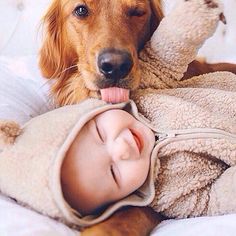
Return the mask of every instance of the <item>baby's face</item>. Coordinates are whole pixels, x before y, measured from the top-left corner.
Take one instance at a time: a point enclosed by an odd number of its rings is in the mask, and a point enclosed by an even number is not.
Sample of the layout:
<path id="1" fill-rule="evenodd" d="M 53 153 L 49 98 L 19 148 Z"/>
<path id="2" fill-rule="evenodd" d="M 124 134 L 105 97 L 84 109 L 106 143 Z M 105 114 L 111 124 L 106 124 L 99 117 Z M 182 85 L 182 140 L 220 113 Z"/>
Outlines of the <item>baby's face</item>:
<path id="1" fill-rule="evenodd" d="M 72 144 L 63 163 L 61 176 L 63 192 L 66 199 L 70 204 L 74 208 L 83 214 L 89 214 L 100 207 L 123 198 L 138 189 L 145 181 L 147 177 L 149 169 L 151 152 L 154 146 L 155 141 L 153 132 L 149 128 L 138 121 L 128 113 L 124 111 L 115 109 L 116 110 L 110 110 L 100 114 L 88 122 L 81 130 Z"/>

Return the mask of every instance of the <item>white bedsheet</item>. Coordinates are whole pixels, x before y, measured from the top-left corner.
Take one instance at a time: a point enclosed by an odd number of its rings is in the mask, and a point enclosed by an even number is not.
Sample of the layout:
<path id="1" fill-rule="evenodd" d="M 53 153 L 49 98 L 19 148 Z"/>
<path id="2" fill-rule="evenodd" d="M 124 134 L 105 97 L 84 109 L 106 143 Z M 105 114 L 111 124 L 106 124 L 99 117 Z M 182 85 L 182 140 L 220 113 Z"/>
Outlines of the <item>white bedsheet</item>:
<path id="1" fill-rule="evenodd" d="M 0 235 L 3 236 L 75 236 L 79 234 L 64 225 L 47 217 L 41 215 L 37 213 L 25 208 L 18 205 L 14 202 L 0 195 Z M 157 226 L 151 236 L 197 236 L 201 235 L 206 236 L 236 236 L 236 214 L 233 215 L 229 215 L 214 217 L 203 217 L 181 220 L 170 220 L 162 222 L 159 226 Z"/>
<path id="2" fill-rule="evenodd" d="M 231 214 L 233 215 L 228 215 L 212 217 L 202 217 L 180 220 L 170 220 L 162 222 L 159 226 L 158 225 L 151 236 L 200 236 L 198 235 L 205 236 L 236 236 L 236 214 Z"/>
<path id="3" fill-rule="evenodd" d="M 0 235 L 3 236 L 76 236 L 75 232 L 66 226 L 51 219 L 47 217 L 41 215 L 18 205 L 14 202 L 0 195 Z"/>
<path id="4" fill-rule="evenodd" d="M 42 78 L 38 69 L 36 56 L 20 57 L 8 57 L 0 56 L 0 119 L 11 119 L 16 121 L 21 124 L 25 123 L 27 121 L 31 118 L 46 112 L 53 108 L 53 106 L 48 97 L 49 82 Z"/>
<path id="5" fill-rule="evenodd" d="M 48 85 L 45 80 L 41 77 L 37 67 L 37 62 L 36 57 L 21 57 L 14 58 L 0 57 L 0 119 L 5 118 L 11 118 L 21 123 L 27 122 L 30 118 L 54 108 L 48 100 Z M 68 227 L 62 224 L 16 204 L 16 203 L 0 195 L 0 236 L 75 236 L 75 232 Z M 236 214 L 216 217 L 202 217 L 183 220 L 171 220 L 162 222 L 154 231 L 152 236 L 197 236 L 201 235 L 206 236 L 236 236 Z"/>
<path id="6" fill-rule="evenodd" d="M 35 57 L 8 58 L 4 57 L 0 57 L 0 118 L 11 118 L 23 124 L 32 117 L 47 111 L 52 108 L 46 96 L 48 88 L 46 81 L 42 79 L 37 69 Z M 0 30 L 0 54 L 11 55 L 30 55 L 38 51 L 38 45 L 40 42 L 38 33 L 34 33 L 38 28 L 38 21 L 50 0 L 0 0 L 0 19 L 1 23 Z M 0 196 L 0 236 L 73 236 L 76 234 L 71 229 L 53 220 L 20 206 L 13 202 L 5 198 Z M 176 220 L 166 221 L 160 224 L 151 236 L 236 236 L 236 214 L 217 217 L 206 217 L 183 220 Z M 236 22 L 235 8 L 236 0 L 224 0 L 226 7 L 226 14 L 228 23 L 225 27 L 221 25 L 217 32 L 217 37 L 210 39 L 201 52 L 203 55 L 207 55 L 208 61 L 223 61 L 236 62 L 236 49 L 235 45 L 236 39 L 236 32 L 235 28 Z M 172 3 L 176 0 L 162 0 L 167 3 L 168 2 Z M 7 88 L 11 88 L 10 92 Z"/>

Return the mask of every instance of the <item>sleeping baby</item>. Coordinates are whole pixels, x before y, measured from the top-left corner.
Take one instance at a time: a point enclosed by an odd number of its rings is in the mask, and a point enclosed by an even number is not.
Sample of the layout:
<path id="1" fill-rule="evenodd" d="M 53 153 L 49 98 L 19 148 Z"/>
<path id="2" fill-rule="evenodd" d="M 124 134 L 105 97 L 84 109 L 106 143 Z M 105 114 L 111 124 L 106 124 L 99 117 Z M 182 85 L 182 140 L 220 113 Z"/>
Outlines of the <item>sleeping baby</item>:
<path id="1" fill-rule="evenodd" d="M 199 0 L 181 1 L 177 13 L 165 18 L 152 38 L 151 47 L 149 43 L 142 56 L 141 67 L 147 60 L 154 59 L 143 69 L 146 80 L 141 81 L 142 87 L 132 93 L 130 102 L 112 105 L 96 99 L 90 99 L 77 105 L 63 107 L 32 119 L 21 128 L 16 124 L 9 121 L 2 121 L 0 125 L 0 189 L 2 193 L 35 210 L 69 224 L 83 227 L 97 223 L 105 219 L 122 206 L 150 206 L 157 212 L 169 218 L 182 218 L 207 215 L 215 215 L 236 212 L 235 190 L 236 138 L 236 76 L 228 72 L 220 72 L 202 75 L 185 81 L 179 81 L 189 62 L 194 58 L 198 48 L 215 30 L 221 11 L 216 5 L 206 6 L 211 1 Z M 184 8 L 189 18 L 184 28 L 177 28 L 173 35 L 167 30 L 169 26 L 185 23 L 179 14 Z M 174 35 L 178 34 L 181 43 L 163 49 L 165 40 L 161 39 L 163 31 L 170 42 Z M 163 65 L 157 72 L 158 76 L 150 72 L 156 64 Z M 189 21 L 194 25 L 194 31 L 188 32 Z M 200 24 L 195 20 L 198 16 Z"/>
<path id="2" fill-rule="evenodd" d="M 0 188 L 2 193 L 15 199 L 20 203 L 68 224 L 73 224 L 82 227 L 92 225 L 105 219 L 122 206 L 150 206 L 156 211 L 169 218 L 181 218 L 208 215 L 215 215 L 236 212 L 235 190 L 236 138 L 236 78 L 234 74 L 221 72 L 215 74 L 214 78 L 220 75 L 225 77 L 224 82 L 216 84 L 214 88 L 187 88 L 156 90 L 147 89 L 137 92 L 133 98 L 137 105 L 133 101 L 112 105 L 96 99 L 90 99 L 79 104 L 60 108 L 32 119 L 21 130 L 16 124 L 9 122 L 1 122 L 1 140 L 6 143 L 1 145 L 0 162 Z M 211 80 L 206 75 L 205 80 Z"/>

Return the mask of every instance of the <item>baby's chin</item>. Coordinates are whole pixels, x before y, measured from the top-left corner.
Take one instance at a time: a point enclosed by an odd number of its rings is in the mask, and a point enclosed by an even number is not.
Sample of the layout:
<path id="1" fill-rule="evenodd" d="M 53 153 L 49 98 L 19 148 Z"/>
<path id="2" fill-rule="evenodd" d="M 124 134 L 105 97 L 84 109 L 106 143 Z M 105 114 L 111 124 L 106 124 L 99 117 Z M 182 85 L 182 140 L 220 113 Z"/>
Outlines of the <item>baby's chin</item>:
<path id="1" fill-rule="evenodd" d="M 105 211 L 109 206 L 111 203 L 106 202 L 102 202 L 98 204 L 87 204 L 85 201 L 80 204 L 77 202 L 78 203 L 72 206 L 76 211 L 78 211 L 83 217 L 85 216 L 94 215 L 98 215 Z"/>

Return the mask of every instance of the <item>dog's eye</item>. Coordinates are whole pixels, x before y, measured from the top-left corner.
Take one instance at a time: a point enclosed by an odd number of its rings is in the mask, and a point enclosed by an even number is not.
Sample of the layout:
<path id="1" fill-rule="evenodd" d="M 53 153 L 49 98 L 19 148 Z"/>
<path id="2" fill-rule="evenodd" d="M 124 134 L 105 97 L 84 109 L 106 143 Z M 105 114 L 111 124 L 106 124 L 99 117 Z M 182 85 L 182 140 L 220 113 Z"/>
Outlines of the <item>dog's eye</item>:
<path id="1" fill-rule="evenodd" d="M 130 16 L 133 17 L 131 16 L 141 17 L 147 13 L 144 11 L 144 10 L 136 8 L 132 8 L 128 10 L 128 16 Z"/>
<path id="2" fill-rule="evenodd" d="M 78 6 L 74 9 L 73 14 L 77 17 L 81 18 L 86 17 L 88 16 L 89 12 L 88 8 L 84 5 L 80 5 Z"/>

